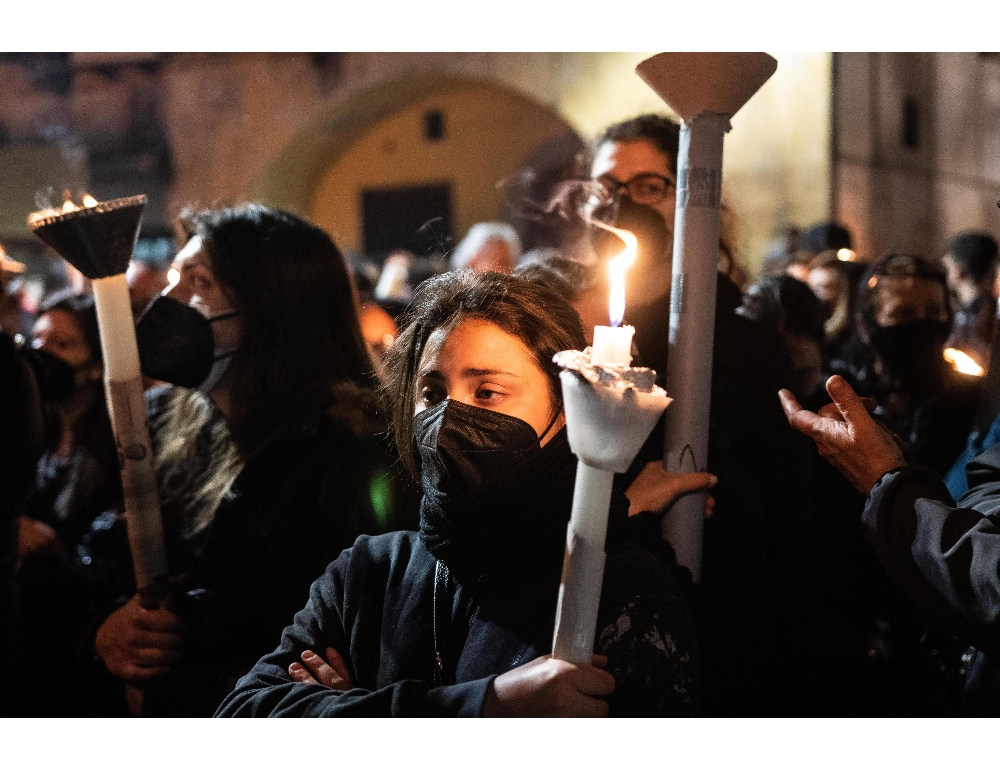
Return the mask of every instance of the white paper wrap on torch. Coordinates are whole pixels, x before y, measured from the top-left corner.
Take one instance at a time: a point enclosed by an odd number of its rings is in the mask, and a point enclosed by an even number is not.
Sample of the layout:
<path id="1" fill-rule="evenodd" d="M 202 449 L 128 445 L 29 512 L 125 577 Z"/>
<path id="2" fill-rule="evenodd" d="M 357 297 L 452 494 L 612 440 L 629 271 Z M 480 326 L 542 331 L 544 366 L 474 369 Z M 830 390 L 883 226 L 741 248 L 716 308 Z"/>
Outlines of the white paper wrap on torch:
<path id="1" fill-rule="evenodd" d="M 664 466 L 672 474 L 706 470 L 719 243 L 723 147 L 724 136 L 730 129 L 730 119 L 776 70 L 777 62 L 764 53 L 662 53 L 638 64 L 637 73 L 682 119 L 678 158 L 667 381 L 667 388 L 680 405 L 666 419 Z M 672 505 L 663 520 L 663 535 L 673 546 L 679 563 L 691 569 L 694 582 L 700 582 L 705 496 L 701 493 L 684 496 Z"/>
<path id="2" fill-rule="evenodd" d="M 563 351 L 553 359 L 565 370 L 560 374 L 569 443 L 578 460 L 573 502 L 557 608 L 552 653 L 554 658 L 579 663 L 589 663 L 593 652 L 603 576 L 605 542 L 614 474 L 626 471 L 670 400 L 662 389 L 654 386 L 655 373 L 647 369 L 631 369 L 625 365 L 606 364 L 592 365 L 589 352 Z"/>
<path id="3" fill-rule="evenodd" d="M 127 529 L 139 593 L 150 604 L 163 597 L 168 571 L 158 493 L 143 393 L 143 387 L 134 326 L 125 273 L 110 277 L 94 279 L 93 286 L 104 364 L 106 397 L 118 451 L 124 492 Z"/>

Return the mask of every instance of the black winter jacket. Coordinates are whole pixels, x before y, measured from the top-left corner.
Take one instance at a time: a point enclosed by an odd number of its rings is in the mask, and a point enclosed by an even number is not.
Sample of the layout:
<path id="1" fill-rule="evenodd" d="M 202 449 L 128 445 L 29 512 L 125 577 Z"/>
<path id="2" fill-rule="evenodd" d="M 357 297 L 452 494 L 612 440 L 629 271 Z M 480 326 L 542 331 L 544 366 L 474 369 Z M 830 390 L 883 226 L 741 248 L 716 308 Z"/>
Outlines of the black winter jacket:
<path id="1" fill-rule="evenodd" d="M 969 463 L 967 473 L 970 491 L 955 504 L 938 474 L 916 465 L 885 476 L 872 488 L 862 522 L 882 564 L 907 598 L 978 649 L 968 666 L 964 711 L 971 715 L 1000 715 L 1000 626 L 1000 444 Z"/>
<path id="2" fill-rule="evenodd" d="M 283 634 L 278 649 L 260 660 L 223 703 L 215 716 L 481 716 L 488 686 L 494 677 L 551 651 L 558 584 L 558 569 L 544 576 L 501 576 L 482 574 L 461 584 L 442 568 L 415 532 L 399 532 L 375 537 L 361 537 L 313 584 L 309 602 Z M 608 669 L 616 678 L 616 690 L 610 700 L 612 715 L 692 715 L 698 704 L 697 660 L 691 622 L 672 571 L 630 540 L 609 542 L 595 651 L 610 656 Z M 343 654 L 356 686 L 345 693 L 291 680 L 287 669 L 308 648 L 323 656 L 328 646 Z M 441 658 L 440 686 L 435 686 L 437 652 Z M 442 582 L 435 592 L 436 573 Z"/>
<path id="3" fill-rule="evenodd" d="M 387 486 L 387 459 L 374 439 L 359 438 L 337 422 L 320 413 L 272 442 L 247 462 L 233 484 L 232 493 L 218 508 L 206 533 L 197 543 L 176 542 L 168 555 L 174 577 L 176 610 L 185 621 L 183 656 L 166 677 L 150 683 L 145 689 L 143 716 L 211 716 L 225 695 L 272 645 L 285 625 L 308 596 L 309 586 L 328 564 L 361 533 L 377 531 L 394 522 L 381 520 L 375 504 L 379 484 Z M 111 518 L 111 530 L 103 534 L 104 567 L 99 577 L 102 605 L 86 643 L 93 644 L 93 632 L 110 611 L 124 603 L 134 592 L 131 561 L 122 520 Z M 81 684 L 84 694 L 103 693 L 105 700 L 93 699 L 81 713 L 104 715 L 124 714 L 124 687 L 97 663 L 84 673 L 94 678 Z M 93 568 L 98 571 L 98 544 L 93 541 Z"/>

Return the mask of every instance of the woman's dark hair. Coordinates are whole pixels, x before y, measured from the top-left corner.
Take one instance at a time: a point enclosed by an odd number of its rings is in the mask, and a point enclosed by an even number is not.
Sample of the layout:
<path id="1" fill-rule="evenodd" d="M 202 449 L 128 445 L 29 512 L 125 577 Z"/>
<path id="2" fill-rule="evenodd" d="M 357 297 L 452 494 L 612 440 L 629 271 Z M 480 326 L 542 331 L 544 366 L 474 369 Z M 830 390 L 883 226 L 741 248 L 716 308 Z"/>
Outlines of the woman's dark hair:
<path id="1" fill-rule="evenodd" d="M 386 392 L 401 460 L 411 473 L 417 476 L 417 461 L 413 435 L 413 417 L 419 364 L 429 337 L 437 329 L 451 330 L 462 321 L 473 318 L 489 322 L 522 341 L 534 354 L 539 368 L 548 375 L 551 395 L 555 403 L 561 403 L 559 367 L 552 362 L 553 355 L 561 350 L 582 349 L 586 344 L 578 314 L 566 300 L 547 286 L 512 276 L 463 270 L 432 277 L 420 285 L 403 320 L 403 330 L 389 352 L 387 362 L 388 378 Z"/>
<path id="2" fill-rule="evenodd" d="M 318 227 L 290 214 L 254 202 L 230 208 L 182 214 L 178 222 L 181 243 L 199 235 L 215 277 L 240 314 L 245 337 L 226 374 L 232 384 L 233 412 L 229 419 L 231 432 L 244 457 L 263 445 L 279 428 L 316 412 L 342 406 L 339 416 L 352 428 L 358 405 L 342 403 L 351 400 L 350 394 L 372 391 L 376 383 L 374 369 L 360 329 L 356 295 L 345 261 L 330 237 Z"/>
<path id="3" fill-rule="evenodd" d="M 65 289 L 52 294 L 41 303 L 38 312 L 38 317 L 50 312 L 59 311 L 64 312 L 72 316 L 78 325 L 91 352 L 92 359 L 103 364 L 103 359 L 97 315 L 93 296 L 89 294 L 80 294 L 71 289 Z"/>

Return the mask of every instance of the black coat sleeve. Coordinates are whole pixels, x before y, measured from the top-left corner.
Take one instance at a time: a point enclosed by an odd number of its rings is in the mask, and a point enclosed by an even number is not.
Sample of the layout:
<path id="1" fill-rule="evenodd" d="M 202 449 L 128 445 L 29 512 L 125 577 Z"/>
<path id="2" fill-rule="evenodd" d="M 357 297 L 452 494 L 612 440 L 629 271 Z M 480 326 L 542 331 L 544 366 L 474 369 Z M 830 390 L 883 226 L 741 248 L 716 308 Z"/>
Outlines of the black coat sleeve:
<path id="1" fill-rule="evenodd" d="M 366 646 L 370 657 L 374 644 L 376 653 L 382 638 L 360 616 L 382 612 L 382 601 L 388 587 L 383 583 L 373 587 L 369 581 L 385 576 L 383 572 L 369 564 L 364 547 L 367 538 L 361 538 L 353 549 L 346 550 L 311 587 L 309 602 L 284 631 L 278 649 L 260 660 L 238 683 L 216 712 L 216 717 L 296 717 L 481 716 L 487 688 L 494 677 L 443 687 L 434 687 L 422 680 L 410 679 L 371 689 L 360 686 L 344 692 L 332 690 L 320 685 L 296 683 L 288 673 L 288 665 L 299 660 L 302 652 L 309 649 L 323 656 L 328 646 L 340 652 L 356 680 L 356 658 Z M 363 606 L 374 601 L 378 607 Z"/>
<path id="2" fill-rule="evenodd" d="M 1000 451 L 1000 447 L 980 456 L 968 466 L 970 490 L 956 505 L 939 475 L 926 468 L 912 467 L 884 476 L 873 488 L 864 512 L 863 522 L 867 535 L 883 565 L 907 598 L 975 646 L 992 656 L 1000 656 Z"/>

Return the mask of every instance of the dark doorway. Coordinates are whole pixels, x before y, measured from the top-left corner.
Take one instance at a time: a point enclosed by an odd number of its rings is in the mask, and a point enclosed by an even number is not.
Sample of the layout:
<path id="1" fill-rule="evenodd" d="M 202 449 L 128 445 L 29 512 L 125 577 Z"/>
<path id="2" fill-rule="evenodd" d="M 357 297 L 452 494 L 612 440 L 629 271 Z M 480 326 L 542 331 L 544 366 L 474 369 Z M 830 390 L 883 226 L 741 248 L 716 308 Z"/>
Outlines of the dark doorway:
<path id="1" fill-rule="evenodd" d="M 447 184 L 362 191 L 364 248 L 366 256 L 381 260 L 393 250 L 405 249 L 419 256 L 447 252 L 452 246 L 451 186 Z"/>

